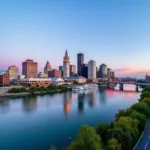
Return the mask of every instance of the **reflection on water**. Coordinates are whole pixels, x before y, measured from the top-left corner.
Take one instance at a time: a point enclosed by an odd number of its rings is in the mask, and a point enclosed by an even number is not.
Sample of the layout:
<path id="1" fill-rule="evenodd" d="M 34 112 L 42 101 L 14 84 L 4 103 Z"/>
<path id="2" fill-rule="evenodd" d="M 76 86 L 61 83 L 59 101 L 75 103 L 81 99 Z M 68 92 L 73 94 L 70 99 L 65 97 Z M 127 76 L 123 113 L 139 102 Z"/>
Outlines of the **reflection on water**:
<path id="1" fill-rule="evenodd" d="M 51 94 L 35 96 L 30 96 L 19 98 L 7 98 L 0 102 L 0 150 L 35 150 L 45 150 L 49 149 L 49 145 L 51 144 L 55 145 L 59 148 L 65 147 L 67 145 L 71 142 L 67 137 L 71 136 L 73 141 L 78 130 L 82 124 L 87 124 L 95 127 L 98 123 L 103 122 L 105 123 L 113 120 L 116 113 L 119 109 L 127 108 L 138 100 L 140 93 L 131 92 L 99 88 L 98 90 L 86 92 L 73 93 L 71 92 Z"/>
<path id="2" fill-rule="evenodd" d="M 37 96 L 31 96 L 27 97 L 23 99 L 23 104 L 22 102 L 23 106 L 23 110 L 26 112 L 30 112 L 36 110 L 37 106 Z"/>

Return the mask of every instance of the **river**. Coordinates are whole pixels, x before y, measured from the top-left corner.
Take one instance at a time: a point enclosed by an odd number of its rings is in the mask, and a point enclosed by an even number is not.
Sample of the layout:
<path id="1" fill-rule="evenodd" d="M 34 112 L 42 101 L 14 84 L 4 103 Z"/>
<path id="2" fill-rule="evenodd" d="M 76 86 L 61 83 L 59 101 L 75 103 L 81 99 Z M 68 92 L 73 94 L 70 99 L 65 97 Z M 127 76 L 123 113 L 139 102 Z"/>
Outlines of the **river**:
<path id="1" fill-rule="evenodd" d="M 87 124 L 94 127 L 99 123 L 104 123 L 113 121 L 115 115 L 119 109 L 127 108 L 138 101 L 140 94 L 135 92 L 135 87 L 131 85 L 125 85 L 124 89 L 131 90 L 122 92 L 118 90 L 118 85 L 115 90 L 105 89 L 100 89 L 89 92 L 72 93 L 72 92 L 50 94 L 33 96 L 29 96 L 18 98 L 6 98 L 2 101 L 0 101 L 0 150 L 49 150 L 50 144 L 54 145 L 58 148 L 66 147 L 75 137 L 78 130 L 82 124 Z"/>

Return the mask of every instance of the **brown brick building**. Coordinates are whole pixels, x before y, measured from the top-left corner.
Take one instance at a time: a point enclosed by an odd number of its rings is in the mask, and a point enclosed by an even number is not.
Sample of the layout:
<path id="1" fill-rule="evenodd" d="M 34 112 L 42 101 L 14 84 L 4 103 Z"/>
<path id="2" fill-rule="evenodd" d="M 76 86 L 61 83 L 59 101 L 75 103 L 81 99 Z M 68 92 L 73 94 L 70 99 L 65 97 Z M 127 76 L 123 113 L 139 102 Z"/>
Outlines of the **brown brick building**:
<path id="1" fill-rule="evenodd" d="M 26 78 L 35 77 L 37 77 L 37 62 L 35 62 L 32 60 L 29 59 L 27 60 L 26 61 L 22 63 L 22 74 L 25 75 Z"/>
<path id="2" fill-rule="evenodd" d="M 9 76 L 8 74 L 2 74 L 4 75 L 0 75 L 0 87 L 10 86 L 8 85 L 10 85 L 10 81 Z"/>
<path id="3" fill-rule="evenodd" d="M 70 65 L 70 75 L 72 75 L 76 73 L 76 66 L 74 65 Z"/>
<path id="4" fill-rule="evenodd" d="M 53 71 L 48 71 L 48 77 L 50 77 L 61 78 L 62 76 L 62 72 L 55 69 L 51 70 Z"/>

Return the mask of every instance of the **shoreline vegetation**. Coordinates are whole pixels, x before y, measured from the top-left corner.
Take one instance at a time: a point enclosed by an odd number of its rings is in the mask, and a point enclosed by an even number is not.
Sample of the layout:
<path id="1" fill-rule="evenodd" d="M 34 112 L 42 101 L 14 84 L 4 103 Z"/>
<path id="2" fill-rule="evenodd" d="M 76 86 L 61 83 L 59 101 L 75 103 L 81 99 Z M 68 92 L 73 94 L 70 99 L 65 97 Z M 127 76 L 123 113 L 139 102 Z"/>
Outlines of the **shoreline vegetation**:
<path id="1" fill-rule="evenodd" d="M 131 107 L 126 109 L 120 110 L 118 112 L 115 116 L 115 120 L 110 123 L 101 123 L 96 126 L 96 128 L 91 127 L 87 125 L 82 125 L 78 132 L 78 133 L 75 140 L 67 147 L 62 149 L 63 150 L 132 150 L 136 144 L 138 140 L 142 134 L 149 119 L 150 115 L 150 86 L 144 89 L 141 94 L 139 101 L 131 106 Z M 51 145 L 50 150 L 58 150 L 55 146 Z"/>
<path id="2" fill-rule="evenodd" d="M 53 93 L 60 92 L 64 92 L 68 91 L 68 88 L 64 86 L 61 86 L 51 85 L 47 87 L 39 87 L 39 86 L 27 88 L 14 88 L 10 89 L 7 93 L 4 93 L 0 95 L 0 98 L 7 97 L 16 97 L 29 95 L 38 94 L 42 94 Z"/>

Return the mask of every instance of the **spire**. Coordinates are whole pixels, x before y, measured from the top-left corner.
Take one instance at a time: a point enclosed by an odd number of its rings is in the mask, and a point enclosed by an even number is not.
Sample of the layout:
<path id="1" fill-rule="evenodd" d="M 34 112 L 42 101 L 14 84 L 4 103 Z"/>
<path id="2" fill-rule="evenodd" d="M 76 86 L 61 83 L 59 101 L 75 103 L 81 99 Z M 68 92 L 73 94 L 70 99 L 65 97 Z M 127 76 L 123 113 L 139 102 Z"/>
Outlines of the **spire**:
<path id="1" fill-rule="evenodd" d="M 68 56 L 68 53 L 66 48 L 65 56 L 69 57 Z"/>

